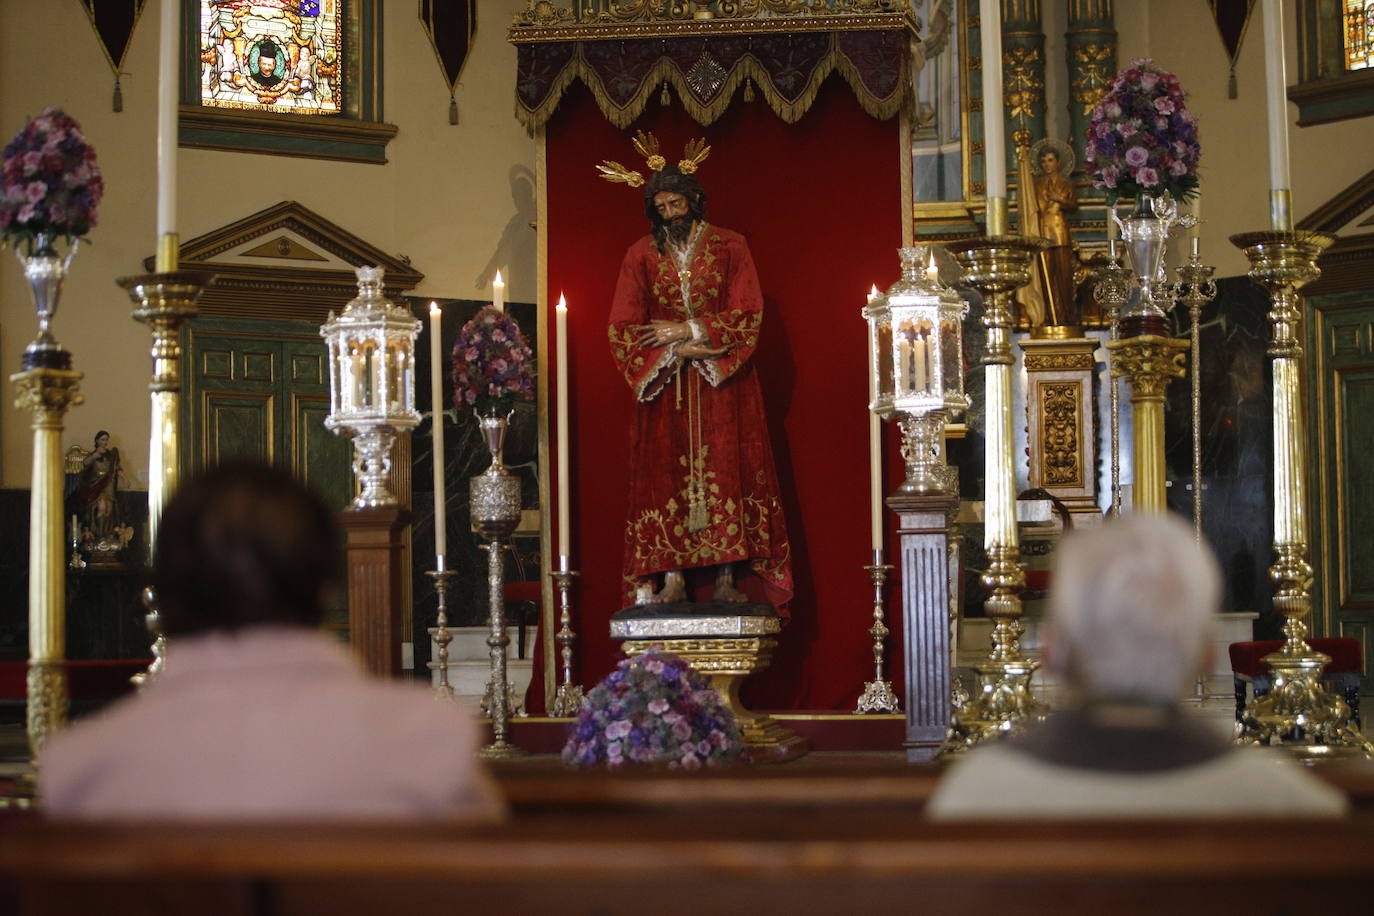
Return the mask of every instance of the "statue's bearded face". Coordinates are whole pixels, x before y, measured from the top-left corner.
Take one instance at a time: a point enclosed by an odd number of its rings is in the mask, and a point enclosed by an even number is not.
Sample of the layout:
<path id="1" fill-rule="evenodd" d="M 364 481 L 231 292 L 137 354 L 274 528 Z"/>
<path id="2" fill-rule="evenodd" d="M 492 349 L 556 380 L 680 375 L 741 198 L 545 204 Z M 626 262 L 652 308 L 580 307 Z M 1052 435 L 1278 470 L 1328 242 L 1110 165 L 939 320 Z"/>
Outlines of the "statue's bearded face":
<path id="1" fill-rule="evenodd" d="M 661 191 L 654 195 L 653 204 L 660 221 L 665 227 L 670 238 L 679 241 L 685 240 L 689 234 L 692 221 L 688 199 L 684 194 L 668 191 Z"/>

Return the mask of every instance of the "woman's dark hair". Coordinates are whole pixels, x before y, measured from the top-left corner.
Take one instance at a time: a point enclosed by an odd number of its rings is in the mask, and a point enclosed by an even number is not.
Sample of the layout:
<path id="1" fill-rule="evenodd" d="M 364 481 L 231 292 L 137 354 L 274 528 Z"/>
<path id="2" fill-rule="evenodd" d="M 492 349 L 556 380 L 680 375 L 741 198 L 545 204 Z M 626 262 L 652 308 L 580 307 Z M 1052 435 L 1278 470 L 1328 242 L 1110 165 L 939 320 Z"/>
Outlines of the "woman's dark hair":
<path id="1" fill-rule="evenodd" d="M 321 623 L 327 593 L 339 584 L 342 572 L 340 539 L 333 515 L 321 498 L 285 471 L 257 462 L 233 461 L 215 467 L 184 481 L 163 510 L 157 532 L 153 579 L 164 630 L 169 636 L 216 630 L 234 631 L 257 624 L 280 624 L 313 627 Z"/>

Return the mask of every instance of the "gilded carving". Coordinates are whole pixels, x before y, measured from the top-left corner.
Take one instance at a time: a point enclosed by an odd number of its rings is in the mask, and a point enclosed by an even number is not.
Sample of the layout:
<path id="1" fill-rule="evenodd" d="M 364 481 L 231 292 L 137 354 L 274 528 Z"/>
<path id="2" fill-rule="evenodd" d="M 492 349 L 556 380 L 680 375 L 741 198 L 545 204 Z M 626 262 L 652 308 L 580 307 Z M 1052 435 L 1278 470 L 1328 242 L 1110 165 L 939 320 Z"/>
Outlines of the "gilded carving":
<path id="1" fill-rule="evenodd" d="M 1083 485 L 1080 458 L 1080 430 L 1079 403 L 1081 387 L 1079 382 L 1041 383 L 1042 476 L 1045 486 L 1077 487 Z"/>
<path id="2" fill-rule="evenodd" d="M 1089 43 L 1074 48 L 1073 55 L 1075 65 L 1071 88 L 1071 94 L 1074 102 L 1080 105 L 1084 116 L 1089 115 L 1104 96 L 1113 78 L 1112 61 L 1115 55 L 1115 47 L 1096 43 Z"/>
<path id="3" fill-rule="evenodd" d="M 514 28 L 549 28 L 568 24 L 591 25 L 612 25 L 634 23 L 681 23 L 720 20 L 736 20 L 894 13 L 906 13 L 910 8 L 907 0 L 717 0 L 704 19 L 696 19 L 701 4 L 685 0 L 579 0 L 571 6 L 560 6 L 548 0 L 530 0 L 527 8 L 516 15 L 513 24 Z"/>
<path id="4" fill-rule="evenodd" d="M 56 423 L 60 429 L 63 414 L 68 408 L 84 404 L 84 396 L 79 393 L 80 381 L 83 373 L 71 370 L 35 369 L 11 376 L 16 388 L 15 407 L 20 410 L 34 412 L 34 428 L 46 428 Z"/>
<path id="5" fill-rule="evenodd" d="M 1039 48 L 1017 47 L 1005 50 L 1003 59 L 1004 73 L 1004 103 L 1010 117 L 1024 120 L 1033 117 L 1044 98 L 1044 79 L 1040 72 L 1042 61 Z"/>
<path id="6" fill-rule="evenodd" d="M 1112 377 L 1129 377 L 1133 393 L 1133 400 L 1162 400 L 1169 381 L 1184 376 L 1184 362 L 1186 344 L 1161 338 L 1140 337 L 1110 342 L 1114 351 L 1114 358 L 1112 362 Z"/>
<path id="7" fill-rule="evenodd" d="M 1026 370 L 1079 370 L 1083 369 L 1092 370 L 1095 366 L 1094 358 L 1091 353 L 1082 352 L 1063 354 L 1027 354 L 1024 358 Z"/>
<path id="8" fill-rule="evenodd" d="M 27 672 L 27 729 L 31 752 L 37 759 L 48 736 L 66 723 L 68 690 L 65 671 L 60 662 L 44 661 L 30 661 Z"/>

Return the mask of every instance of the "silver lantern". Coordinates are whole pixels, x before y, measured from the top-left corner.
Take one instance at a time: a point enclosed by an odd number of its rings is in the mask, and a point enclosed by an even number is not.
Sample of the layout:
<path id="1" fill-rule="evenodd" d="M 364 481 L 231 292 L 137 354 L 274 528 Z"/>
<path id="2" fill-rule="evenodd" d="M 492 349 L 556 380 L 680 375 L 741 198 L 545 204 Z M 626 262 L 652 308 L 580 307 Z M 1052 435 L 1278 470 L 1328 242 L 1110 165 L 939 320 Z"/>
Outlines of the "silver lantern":
<path id="1" fill-rule="evenodd" d="M 943 435 L 946 418 L 965 411 L 969 404 L 964 388 L 964 364 L 962 324 L 969 307 L 956 291 L 940 282 L 930 246 L 899 248 L 903 274 L 887 291 L 876 296 L 863 311 L 869 326 L 873 398 L 869 409 L 884 419 L 898 418 L 903 434 L 903 455 L 907 463 L 907 478 L 900 491 L 910 494 L 950 493 L 953 483 L 951 471 L 944 463 Z"/>
<path id="2" fill-rule="evenodd" d="M 361 267 L 357 268 L 358 296 L 347 304 L 339 316 L 331 311 L 320 331 L 328 349 L 330 382 L 330 413 L 323 423 L 330 431 L 353 438 L 355 453 L 353 468 L 361 486 L 351 507 L 359 509 L 396 505 L 396 499 L 385 483 L 390 470 L 390 453 L 397 432 L 414 428 L 421 419 L 414 406 L 414 346 L 422 323 L 406 309 L 387 300 L 383 293 L 383 268 Z"/>

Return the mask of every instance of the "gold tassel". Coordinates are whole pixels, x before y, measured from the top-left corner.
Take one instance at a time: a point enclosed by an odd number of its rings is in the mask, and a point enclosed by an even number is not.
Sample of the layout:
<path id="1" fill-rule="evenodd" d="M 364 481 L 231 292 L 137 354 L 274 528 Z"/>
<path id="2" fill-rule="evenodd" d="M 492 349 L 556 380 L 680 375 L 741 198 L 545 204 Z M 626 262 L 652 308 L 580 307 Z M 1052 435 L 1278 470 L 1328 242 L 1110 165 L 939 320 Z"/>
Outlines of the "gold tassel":
<path id="1" fill-rule="evenodd" d="M 1238 99 L 1238 94 L 1237 79 L 1233 63 L 1230 69 L 1228 88 L 1228 99 Z"/>
<path id="2" fill-rule="evenodd" d="M 755 92 L 751 78 L 746 78 L 746 82 L 743 94 L 743 101 L 747 103 L 752 103 L 755 99 Z"/>
<path id="3" fill-rule="evenodd" d="M 451 95 L 448 116 L 450 125 L 456 125 L 459 123 L 458 110 L 456 103 L 456 99 Z"/>
<path id="4" fill-rule="evenodd" d="M 123 111 L 123 100 L 121 87 L 119 79 L 117 75 L 115 82 L 112 101 L 112 112 L 119 113 Z"/>
<path id="5" fill-rule="evenodd" d="M 671 103 L 671 97 L 669 93 L 668 82 L 665 80 L 663 84 L 660 96 L 660 102 L 662 106 L 669 106 Z"/>

